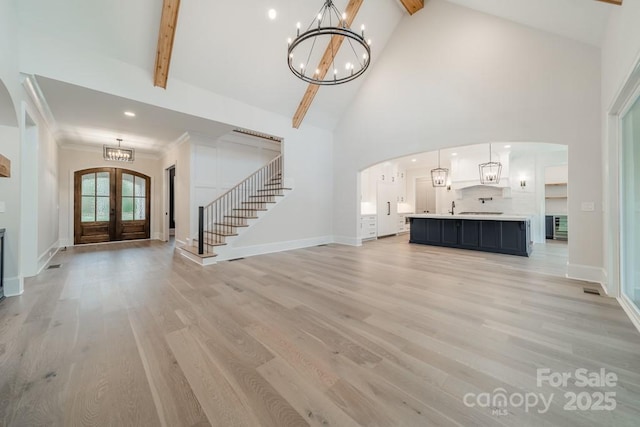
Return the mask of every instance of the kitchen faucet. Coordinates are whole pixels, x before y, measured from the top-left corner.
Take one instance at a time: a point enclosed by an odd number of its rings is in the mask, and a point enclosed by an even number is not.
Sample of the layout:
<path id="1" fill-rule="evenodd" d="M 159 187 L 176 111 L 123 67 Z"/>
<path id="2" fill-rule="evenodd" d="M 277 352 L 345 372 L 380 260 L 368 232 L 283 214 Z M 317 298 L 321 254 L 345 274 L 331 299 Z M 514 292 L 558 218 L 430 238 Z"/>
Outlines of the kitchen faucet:
<path id="1" fill-rule="evenodd" d="M 455 201 L 452 201 L 451 204 L 451 210 L 447 212 L 450 213 L 452 214 L 450 215 L 454 215 L 455 205 Z"/>

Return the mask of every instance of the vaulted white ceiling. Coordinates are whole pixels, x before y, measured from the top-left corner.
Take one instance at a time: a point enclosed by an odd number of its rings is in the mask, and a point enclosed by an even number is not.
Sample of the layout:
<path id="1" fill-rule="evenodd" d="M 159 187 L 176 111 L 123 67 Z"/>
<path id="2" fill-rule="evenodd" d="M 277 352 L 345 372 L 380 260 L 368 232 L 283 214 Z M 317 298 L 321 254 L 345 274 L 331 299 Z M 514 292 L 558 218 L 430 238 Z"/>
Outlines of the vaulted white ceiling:
<path id="1" fill-rule="evenodd" d="M 308 22 L 321 6 L 324 0 L 268 0 L 234 1 L 188 0 L 181 3 L 168 85 L 177 80 L 289 117 L 293 116 L 307 86 L 291 74 L 286 64 L 286 39 L 294 34 L 296 21 Z M 57 42 L 61 49 L 74 48 L 126 63 L 148 72 L 149 85 L 153 85 L 153 72 L 162 1 L 158 0 L 121 0 L 99 1 L 73 0 L 19 0 L 18 4 L 20 27 L 26 47 L 30 38 L 43 38 Z M 453 3 L 472 8 L 536 28 L 596 45 L 600 42 L 612 6 L 592 0 L 447 0 Z M 363 5 L 353 27 L 367 24 L 367 35 L 373 39 L 372 54 L 372 69 L 397 25 L 402 25 L 402 19 L 411 19 L 398 0 L 366 0 Z M 345 85 L 321 88 L 304 122 L 332 130 L 361 87 L 365 77 Z M 71 103 L 59 94 L 54 94 L 57 85 L 51 83 L 44 96 L 56 96 L 51 102 L 54 118 L 77 130 L 104 119 L 104 108 Z M 278 13 L 276 20 L 268 20 L 267 13 L 273 7 Z M 128 131 L 139 135 L 149 130 L 142 126 Z M 343 9 L 348 0 L 335 0 L 338 9 Z M 429 3 L 443 0 L 426 0 L 426 8 L 418 13 L 429 13 Z M 83 103 L 80 94 L 74 89 L 74 98 Z M 103 128 L 110 125 L 102 121 Z"/>
<path id="2" fill-rule="evenodd" d="M 599 46 L 602 40 L 611 9 L 617 6 L 592 0 L 448 0 L 449 2 L 487 13 L 535 28 L 594 45 Z"/>
<path id="3" fill-rule="evenodd" d="M 311 21 L 322 5 L 323 0 L 268 0 L 234 1 L 190 0 L 181 2 L 168 83 L 170 88 L 172 80 L 178 80 L 243 102 L 270 111 L 292 118 L 308 85 L 293 76 L 287 67 L 287 38 L 295 35 L 296 23 Z M 157 0 L 113 1 L 104 2 L 76 0 L 51 1 L 47 0 L 20 0 L 21 30 L 30 37 L 38 36 L 59 40 L 65 45 L 74 46 L 134 65 L 149 72 L 151 86 L 162 2 Z M 366 23 L 368 36 L 372 39 L 372 59 L 373 65 L 399 21 L 407 13 L 397 0 L 365 1 L 355 21 L 354 29 Z M 333 128 L 361 85 L 362 78 L 349 84 L 321 89 L 305 121 L 324 128 Z M 266 14 L 271 7 L 277 11 L 277 18 L 271 21 Z M 335 3 L 342 11 L 348 0 L 336 0 Z"/>

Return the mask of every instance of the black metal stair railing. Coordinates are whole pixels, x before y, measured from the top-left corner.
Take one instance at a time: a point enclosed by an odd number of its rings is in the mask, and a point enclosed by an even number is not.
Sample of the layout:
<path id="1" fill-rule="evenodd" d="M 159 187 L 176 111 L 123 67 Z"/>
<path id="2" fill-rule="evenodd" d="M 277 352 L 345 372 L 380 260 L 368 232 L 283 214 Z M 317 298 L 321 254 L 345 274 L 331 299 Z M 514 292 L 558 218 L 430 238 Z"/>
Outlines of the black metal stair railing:
<path id="1" fill-rule="evenodd" d="M 225 238 L 237 235 L 238 228 L 247 227 L 249 219 L 256 218 L 258 211 L 265 210 L 268 203 L 274 203 L 276 196 L 281 195 L 283 189 L 282 160 L 281 154 L 263 167 L 207 205 L 198 208 L 198 255 L 213 253 L 214 247 L 225 244 Z"/>

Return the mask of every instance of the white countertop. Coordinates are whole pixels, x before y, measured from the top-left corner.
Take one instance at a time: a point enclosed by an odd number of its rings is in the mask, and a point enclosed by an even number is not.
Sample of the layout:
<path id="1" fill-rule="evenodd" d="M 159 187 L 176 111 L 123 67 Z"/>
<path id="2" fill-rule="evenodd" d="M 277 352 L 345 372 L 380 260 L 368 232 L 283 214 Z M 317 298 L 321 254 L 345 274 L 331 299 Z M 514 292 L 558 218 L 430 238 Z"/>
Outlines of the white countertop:
<path id="1" fill-rule="evenodd" d="M 514 221 L 525 221 L 530 220 L 530 217 L 525 215 L 500 214 L 496 215 L 496 214 L 491 215 L 491 214 L 484 215 L 478 214 L 457 215 L 443 214 L 413 214 L 409 215 L 406 215 L 410 218 L 422 218 L 445 219 L 460 219 L 483 220 L 491 220 Z"/>

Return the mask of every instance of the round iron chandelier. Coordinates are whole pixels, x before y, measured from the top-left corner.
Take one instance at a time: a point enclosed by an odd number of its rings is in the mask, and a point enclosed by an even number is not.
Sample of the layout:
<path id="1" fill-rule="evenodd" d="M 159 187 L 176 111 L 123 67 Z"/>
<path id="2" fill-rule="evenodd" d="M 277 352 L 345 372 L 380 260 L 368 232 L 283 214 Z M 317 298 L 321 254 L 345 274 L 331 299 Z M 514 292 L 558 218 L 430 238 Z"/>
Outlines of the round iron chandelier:
<path id="1" fill-rule="evenodd" d="M 342 84 L 356 79 L 366 71 L 370 63 L 370 47 L 371 41 L 365 39 L 363 24 L 360 35 L 349 28 L 353 18 L 339 12 L 332 0 L 326 0 L 318 13 L 313 19 L 305 31 L 301 33 L 301 24 L 297 23 L 297 34 L 295 38 L 288 40 L 288 66 L 295 76 L 308 83 L 325 86 Z M 343 42 L 347 42 L 348 46 L 340 49 Z M 326 50 L 322 51 L 327 45 Z"/>

